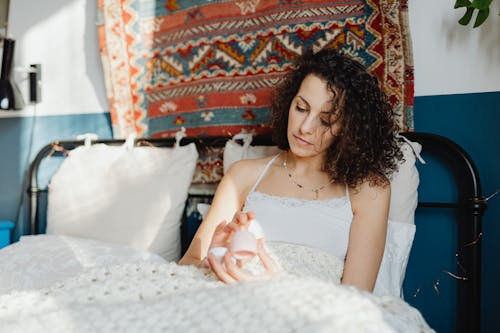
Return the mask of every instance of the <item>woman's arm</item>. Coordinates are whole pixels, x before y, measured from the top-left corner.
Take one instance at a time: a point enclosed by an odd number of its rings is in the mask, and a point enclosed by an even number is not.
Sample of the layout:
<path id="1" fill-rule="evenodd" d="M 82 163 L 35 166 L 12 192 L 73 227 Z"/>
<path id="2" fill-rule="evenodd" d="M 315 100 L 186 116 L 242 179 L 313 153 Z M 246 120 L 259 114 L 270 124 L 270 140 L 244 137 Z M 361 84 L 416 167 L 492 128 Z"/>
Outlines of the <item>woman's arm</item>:
<path id="1" fill-rule="evenodd" d="M 342 282 L 344 284 L 352 285 L 364 290 L 373 291 L 384 251 L 386 239 L 389 207 L 390 201 L 390 186 L 389 182 L 384 186 L 374 186 L 366 182 L 357 189 L 350 191 L 351 203 L 354 216 L 350 230 L 349 243 L 345 261 Z"/>
<path id="2" fill-rule="evenodd" d="M 231 222 L 235 213 L 240 210 L 244 203 L 247 194 L 250 188 L 257 177 L 256 173 L 260 168 L 256 167 L 257 160 L 252 161 L 248 160 L 235 162 L 230 168 L 219 184 L 215 194 L 210 208 L 205 218 L 196 233 L 187 251 L 183 257 L 178 263 L 182 265 L 199 264 L 206 256 L 216 227 L 223 221 Z"/>

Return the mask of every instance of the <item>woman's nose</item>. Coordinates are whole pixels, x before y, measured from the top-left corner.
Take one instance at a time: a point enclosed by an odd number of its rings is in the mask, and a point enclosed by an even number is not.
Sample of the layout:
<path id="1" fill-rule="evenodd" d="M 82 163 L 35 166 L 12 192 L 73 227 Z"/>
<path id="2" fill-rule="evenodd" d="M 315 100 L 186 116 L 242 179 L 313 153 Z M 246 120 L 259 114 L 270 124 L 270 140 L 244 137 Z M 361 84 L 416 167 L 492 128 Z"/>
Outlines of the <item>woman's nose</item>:
<path id="1" fill-rule="evenodd" d="M 302 122 L 300 127 L 300 131 L 303 133 L 311 133 L 314 131 L 315 125 L 315 121 L 314 117 L 312 117 L 310 113 L 302 120 Z"/>

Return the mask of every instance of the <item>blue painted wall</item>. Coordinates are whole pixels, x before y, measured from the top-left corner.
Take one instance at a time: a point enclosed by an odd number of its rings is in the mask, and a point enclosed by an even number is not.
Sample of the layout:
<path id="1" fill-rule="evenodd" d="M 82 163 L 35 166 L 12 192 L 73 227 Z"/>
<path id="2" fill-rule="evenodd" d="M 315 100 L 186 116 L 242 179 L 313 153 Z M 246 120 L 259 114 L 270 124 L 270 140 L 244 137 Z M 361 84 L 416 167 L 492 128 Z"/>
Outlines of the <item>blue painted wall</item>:
<path id="1" fill-rule="evenodd" d="M 500 122 L 500 92 L 486 93 L 415 97 L 415 127 L 417 131 L 439 134 L 449 138 L 464 148 L 474 160 L 480 174 L 484 194 L 488 195 L 500 188 L 500 139 L 498 126 Z M 420 209 L 416 215 L 417 232 L 405 282 L 405 298 L 411 304 L 426 310 L 422 312 L 428 321 L 438 332 L 455 332 L 455 324 L 452 319 L 454 312 L 455 289 L 457 281 L 443 271 L 456 272 L 456 259 L 452 254 L 458 250 L 455 229 L 452 218 L 452 212 L 441 212 L 437 215 L 428 209 Z M 500 286 L 498 282 L 500 274 L 500 261 L 496 258 L 500 251 L 500 195 L 489 201 L 483 220 L 482 255 L 482 332 L 500 332 L 500 319 L 497 312 L 500 307 Z M 426 201 L 439 200 L 456 200 L 455 187 L 450 186 L 451 178 L 440 165 L 434 165 L 432 160 L 427 160 L 428 164 L 418 166 L 422 177 L 418 195 Z M 432 167 L 432 172 L 427 171 Z"/>
<path id="2" fill-rule="evenodd" d="M 418 131 L 434 133 L 448 137 L 463 147 L 475 161 L 479 170 L 485 194 L 490 194 L 500 187 L 500 175 L 499 171 L 500 155 L 499 137 L 497 128 L 500 123 L 500 92 L 490 93 L 415 97 L 415 127 Z M 405 297 L 408 302 L 424 310 L 423 314 L 431 326 L 439 332 L 453 332 L 455 328 L 454 323 L 454 300 L 455 280 L 441 271 L 456 272 L 456 260 L 453 254 L 456 249 L 456 239 L 455 228 L 449 213 L 438 213 L 420 210 L 417 215 L 417 233 L 405 283 Z M 74 139 L 77 134 L 89 132 L 97 133 L 101 138 L 110 138 L 112 132 L 108 113 L 96 114 L 53 116 L 30 117 L 8 118 L 0 118 L 0 219 L 15 219 L 21 195 L 21 184 L 25 175 L 28 155 L 32 158 L 41 147 L 54 140 Z M 500 287 L 497 280 L 500 275 L 500 262 L 496 258 L 496 254 L 500 252 L 500 223 L 500 196 L 491 200 L 484 217 L 483 258 L 483 282 L 482 319 L 484 332 L 500 332 L 500 320 L 495 311 L 500 308 Z M 422 181 L 420 191 L 421 197 L 429 200 L 453 198 L 455 194 L 445 169 L 435 165 L 430 160 L 428 164 L 419 166 Z M 435 187 L 444 187 L 444 197 L 437 197 Z M 33 133 L 33 148 L 29 151 L 30 134 Z M 439 296 L 434 285 L 438 281 Z M 17 233 L 24 233 L 22 229 L 18 228 Z M 432 167 L 432 172 L 427 171 Z"/>
<path id="3" fill-rule="evenodd" d="M 102 139 L 111 138 L 111 127 L 109 113 L 97 113 L 95 114 L 65 115 L 53 116 L 25 117 L 0 118 L 0 219 L 15 220 L 20 208 L 21 197 L 26 198 L 25 192 L 21 189 L 27 173 L 28 157 L 30 161 L 43 146 L 55 140 L 74 140 L 77 134 L 88 133 L 96 133 Z M 15 237 L 28 231 L 24 226 L 18 226 L 15 232 Z"/>

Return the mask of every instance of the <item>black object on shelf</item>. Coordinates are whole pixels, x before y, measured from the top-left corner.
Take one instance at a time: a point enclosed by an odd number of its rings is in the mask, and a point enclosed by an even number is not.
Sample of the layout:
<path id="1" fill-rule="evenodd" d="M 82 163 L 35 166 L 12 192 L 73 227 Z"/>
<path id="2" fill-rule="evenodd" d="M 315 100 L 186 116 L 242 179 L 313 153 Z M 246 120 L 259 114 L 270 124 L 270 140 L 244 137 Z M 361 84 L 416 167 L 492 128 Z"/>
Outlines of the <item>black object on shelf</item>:
<path id="1" fill-rule="evenodd" d="M 12 69 L 15 42 L 13 39 L 5 38 L 3 42 L 3 52 L 1 72 L 0 79 L 0 109 L 5 110 L 19 110 L 24 108 L 24 101 L 21 93 L 16 83 L 11 80 L 10 76 Z"/>
<path id="2" fill-rule="evenodd" d="M 40 85 L 41 77 L 41 64 L 31 64 L 30 66 L 29 79 L 29 102 L 34 103 L 40 103 L 41 101 L 41 89 Z"/>

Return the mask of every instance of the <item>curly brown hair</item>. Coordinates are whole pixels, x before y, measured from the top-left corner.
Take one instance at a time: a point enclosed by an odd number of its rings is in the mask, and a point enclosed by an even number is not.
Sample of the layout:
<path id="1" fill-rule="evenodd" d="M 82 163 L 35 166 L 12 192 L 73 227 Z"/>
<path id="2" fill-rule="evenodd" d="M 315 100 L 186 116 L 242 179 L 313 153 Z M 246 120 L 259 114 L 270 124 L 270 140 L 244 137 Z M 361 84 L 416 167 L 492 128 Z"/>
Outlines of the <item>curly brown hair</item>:
<path id="1" fill-rule="evenodd" d="M 331 111 L 331 123 L 336 122 L 339 126 L 333 142 L 327 150 L 325 164 L 323 168 L 330 176 L 332 180 L 355 187 L 366 181 L 376 185 L 387 185 L 387 179 L 398 167 L 398 161 L 403 157 L 395 136 L 398 128 L 393 119 L 393 110 L 380 86 L 376 77 L 370 74 L 362 64 L 333 49 L 324 49 L 316 53 L 309 50 L 296 60 L 295 69 L 286 74 L 282 83 L 276 90 L 271 103 L 270 125 L 273 131 L 273 140 L 281 150 L 289 150 L 289 143 L 287 137 L 287 132 L 289 109 L 293 99 L 296 95 L 304 78 L 309 74 L 313 74 L 326 82 L 328 88 L 334 96 L 334 105 Z"/>

